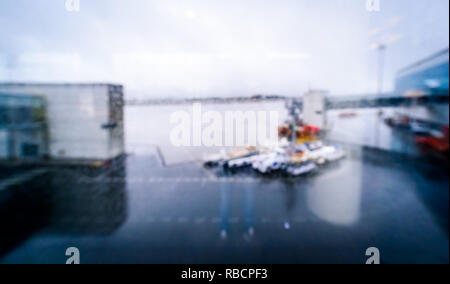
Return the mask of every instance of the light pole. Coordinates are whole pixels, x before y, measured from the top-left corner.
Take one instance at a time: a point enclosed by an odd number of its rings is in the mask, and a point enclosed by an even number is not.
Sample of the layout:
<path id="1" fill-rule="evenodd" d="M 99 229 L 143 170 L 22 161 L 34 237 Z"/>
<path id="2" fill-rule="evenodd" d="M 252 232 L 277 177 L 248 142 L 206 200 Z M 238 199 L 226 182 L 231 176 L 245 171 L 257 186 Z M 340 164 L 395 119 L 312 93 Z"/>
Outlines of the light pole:
<path id="1" fill-rule="evenodd" d="M 384 57 L 386 48 L 387 48 L 385 44 L 379 44 L 377 48 L 379 52 L 378 73 L 378 95 L 381 95 L 383 91 L 383 84 L 384 66 Z"/>
<path id="2" fill-rule="evenodd" d="M 385 55 L 386 45 L 382 43 L 379 43 L 377 47 L 378 53 L 379 51 L 378 57 L 379 55 L 378 61 L 379 59 L 378 66 L 378 81 L 377 94 L 378 96 L 382 96 L 383 90 L 383 86 L 384 64 L 384 59 Z M 377 125 L 376 124 L 375 143 L 376 147 L 380 148 L 380 127 L 381 113 L 381 109 L 379 109 L 376 115 Z"/>

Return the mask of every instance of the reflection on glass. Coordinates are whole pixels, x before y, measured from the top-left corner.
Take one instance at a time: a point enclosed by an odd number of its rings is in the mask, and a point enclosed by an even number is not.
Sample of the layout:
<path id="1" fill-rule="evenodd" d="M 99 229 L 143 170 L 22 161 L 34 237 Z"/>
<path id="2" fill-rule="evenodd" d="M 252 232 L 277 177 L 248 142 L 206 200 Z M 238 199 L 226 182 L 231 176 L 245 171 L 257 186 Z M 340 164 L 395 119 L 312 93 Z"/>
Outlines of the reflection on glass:
<path id="1" fill-rule="evenodd" d="M 26 178 L 31 176 L 24 174 L 22 182 L 18 179 L 16 184 L 0 191 L 0 223 L 3 231 L 9 233 L 0 235 L 0 256 L 6 253 L 37 233 L 47 233 L 59 235 L 111 235 L 124 223 L 127 217 L 127 201 L 125 187 L 126 172 L 123 161 L 116 161 L 111 167 L 107 168 L 78 167 L 74 168 L 64 167 L 49 169 L 40 169 L 41 174 L 32 178 Z M 24 168 L 25 173 L 39 170 L 32 171 Z"/>
<path id="2" fill-rule="evenodd" d="M 346 161 L 337 168 L 326 172 L 321 179 L 315 181 L 312 185 L 307 188 L 307 202 L 308 206 L 313 213 L 322 220 L 337 225 L 353 225 L 358 221 L 360 213 L 361 193 L 362 188 L 361 164 L 350 161 Z"/>
<path id="3" fill-rule="evenodd" d="M 231 189 L 232 184 L 228 183 L 219 183 L 221 195 L 220 202 L 220 219 L 221 217 L 220 226 L 220 236 L 222 239 L 226 239 L 229 233 L 230 226 L 229 225 L 229 220 L 231 212 L 231 197 L 232 187 Z"/>
<path id="4" fill-rule="evenodd" d="M 243 189 L 244 209 L 244 214 L 246 229 L 246 236 L 249 237 L 253 237 L 255 232 L 254 229 L 254 188 L 248 186 L 242 185 L 246 187 Z"/>
<path id="5" fill-rule="evenodd" d="M 285 230 L 289 230 L 291 229 L 292 219 L 293 221 L 294 210 L 296 206 L 296 202 L 297 190 L 295 187 L 295 183 L 291 180 L 288 179 L 284 181 L 285 188 L 286 206 L 286 217 L 283 226 Z"/>
<path id="6" fill-rule="evenodd" d="M 225 240 L 228 237 L 230 230 L 231 209 L 232 193 L 232 189 L 233 183 L 220 182 L 220 192 L 221 196 L 220 201 L 220 237 Z M 248 239 L 254 236 L 255 232 L 254 225 L 254 188 L 243 185 L 243 187 L 238 189 L 242 191 L 243 207 L 243 211 L 245 226 L 245 233 L 244 237 Z"/>

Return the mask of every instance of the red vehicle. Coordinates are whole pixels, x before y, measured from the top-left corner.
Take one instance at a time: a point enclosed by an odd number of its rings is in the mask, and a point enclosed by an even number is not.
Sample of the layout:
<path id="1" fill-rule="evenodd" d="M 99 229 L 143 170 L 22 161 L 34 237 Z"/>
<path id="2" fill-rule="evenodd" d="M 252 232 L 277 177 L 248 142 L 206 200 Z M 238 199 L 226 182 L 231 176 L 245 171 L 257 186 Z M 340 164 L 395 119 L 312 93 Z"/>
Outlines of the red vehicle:
<path id="1" fill-rule="evenodd" d="M 416 138 L 416 143 L 420 145 L 441 153 L 448 153 L 449 149 L 449 128 L 448 126 L 444 126 L 442 130 L 443 134 L 441 137 L 427 136 L 420 136 Z"/>

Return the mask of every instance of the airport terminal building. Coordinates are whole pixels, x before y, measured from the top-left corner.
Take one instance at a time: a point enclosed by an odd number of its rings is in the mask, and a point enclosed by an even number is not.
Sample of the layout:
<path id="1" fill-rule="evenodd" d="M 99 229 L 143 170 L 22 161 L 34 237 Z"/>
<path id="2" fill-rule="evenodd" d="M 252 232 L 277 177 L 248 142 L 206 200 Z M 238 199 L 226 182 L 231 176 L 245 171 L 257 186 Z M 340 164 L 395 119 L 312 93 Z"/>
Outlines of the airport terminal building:
<path id="1" fill-rule="evenodd" d="M 404 96 L 422 96 L 427 95 L 431 96 L 440 95 L 449 95 L 449 49 L 447 48 L 437 53 L 400 70 L 397 74 L 395 85 L 395 92 Z M 422 116 L 426 115 L 431 117 L 423 117 L 426 119 L 430 119 L 436 122 L 448 125 L 449 117 L 449 112 L 448 105 L 436 105 L 428 108 L 425 115 L 422 111 L 418 111 L 414 108 L 412 108 L 416 115 Z"/>
<path id="2" fill-rule="evenodd" d="M 97 160 L 110 160 L 124 153 L 123 105 L 123 86 L 108 84 L 37 84 L 15 83 L 0 83 L 0 159 L 39 159 L 45 157 L 55 160 L 78 160 L 82 161 Z"/>

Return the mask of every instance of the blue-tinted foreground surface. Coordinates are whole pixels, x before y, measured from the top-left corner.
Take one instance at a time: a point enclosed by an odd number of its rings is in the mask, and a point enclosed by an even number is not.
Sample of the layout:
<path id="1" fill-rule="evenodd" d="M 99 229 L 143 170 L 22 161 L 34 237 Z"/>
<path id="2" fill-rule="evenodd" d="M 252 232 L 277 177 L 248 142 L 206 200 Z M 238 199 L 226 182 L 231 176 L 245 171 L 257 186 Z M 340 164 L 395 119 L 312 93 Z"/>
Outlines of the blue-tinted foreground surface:
<path id="1" fill-rule="evenodd" d="M 1 169 L 2 177 L 18 176 L 0 191 L 1 228 L 0 263 L 66 263 L 65 251 L 69 247 L 78 247 L 81 254 L 81 263 L 366 263 L 365 250 L 369 247 L 379 247 L 382 263 L 449 263 L 448 214 L 449 199 L 447 163 L 409 158 L 375 150 L 349 148 L 349 157 L 338 164 L 329 166 L 316 174 L 304 178 L 266 177 L 251 173 L 226 173 L 216 169 L 205 169 L 199 164 L 189 164 L 165 168 L 156 156 L 130 156 L 114 163 L 108 169 L 62 168 L 41 168 Z"/>

